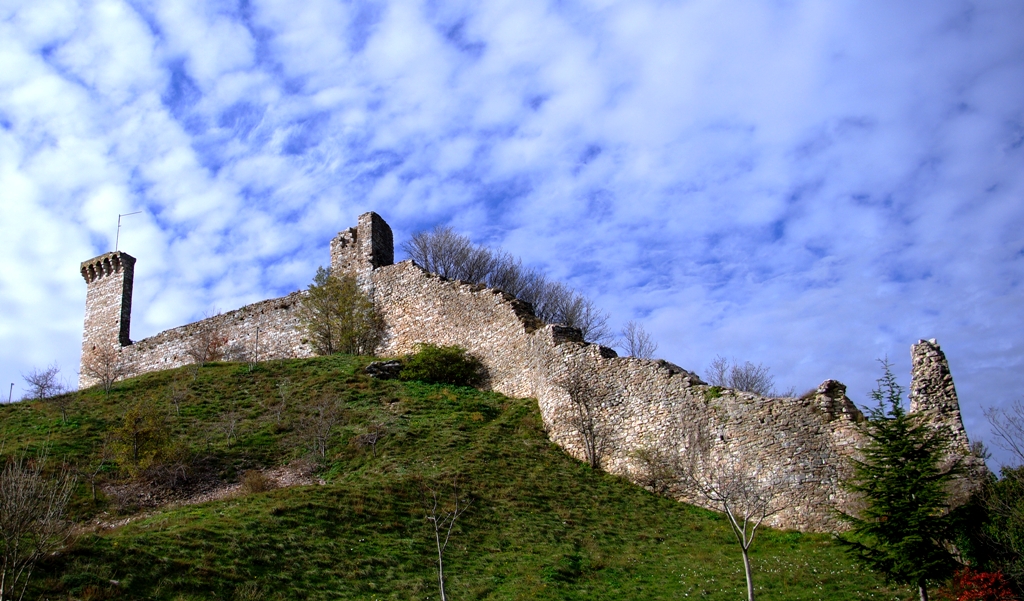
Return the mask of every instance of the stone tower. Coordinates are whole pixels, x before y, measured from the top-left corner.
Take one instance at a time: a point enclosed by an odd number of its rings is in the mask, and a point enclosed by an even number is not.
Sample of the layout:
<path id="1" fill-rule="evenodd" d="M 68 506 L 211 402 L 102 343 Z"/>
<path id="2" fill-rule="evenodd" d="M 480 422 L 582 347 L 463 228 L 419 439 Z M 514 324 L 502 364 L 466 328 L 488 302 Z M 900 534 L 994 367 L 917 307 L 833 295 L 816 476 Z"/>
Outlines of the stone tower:
<path id="1" fill-rule="evenodd" d="M 969 444 L 962 421 L 957 394 L 946 357 L 935 339 L 921 340 L 912 346 L 912 373 L 910 395 L 910 412 L 922 412 L 934 426 L 946 428 L 953 440 L 954 449 L 965 452 L 969 451 Z"/>
<path id="2" fill-rule="evenodd" d="M 368 212 L 359 216 L 357 226 L 340 232 L 330 243 L 331 267 L 334 273 L 344 273 L 354 275 L 365 285 L 366 276 L 376 268 L 392 265 L 394 261 L 394 251 L 393 236 L 390 226 L 375 212 Z"/>
<path id="3" fill-rule="evenodd" d="M 118 348 L 131 344 L 130 335 L 130 324 L 135 258 L 123 252 L 115 251 L 91 259 L 81 264 L 81 273 L 87 284 L 87 290 L 82 349 L 83 356 L 92 349 L 102 346 Z"/>

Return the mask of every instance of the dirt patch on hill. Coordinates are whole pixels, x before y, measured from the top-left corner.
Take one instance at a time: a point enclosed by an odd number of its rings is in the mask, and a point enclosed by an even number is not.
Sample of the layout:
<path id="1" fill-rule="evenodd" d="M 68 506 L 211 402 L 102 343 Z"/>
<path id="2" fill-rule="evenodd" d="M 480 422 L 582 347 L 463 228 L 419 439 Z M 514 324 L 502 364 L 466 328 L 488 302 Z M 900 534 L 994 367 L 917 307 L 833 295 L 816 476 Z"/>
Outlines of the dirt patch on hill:
<path id="1" fill-rule="evenodd" d="M 178 507 L 243 496 L 252 492 L 252 480 L 260 483 L 259 490 L 309 485 L 325 485 L 325 481 L 314 474 L 315 465 L 307 461 L 297 461 L 288 465 L 246 472 L 249 476 L 238 482 L 224 482 L 210 470 L 200 467 L 181 474 L 166 474 L 167 479 L 157 483 L 150 481 L 138 481 L 105 485 L 101 489 L 123 515 L 113 515 L 103 512 L 80 526 L 79 532 L 99 532 L 120 527 L 137 520 L 149 517 L 161 511 Z"/>

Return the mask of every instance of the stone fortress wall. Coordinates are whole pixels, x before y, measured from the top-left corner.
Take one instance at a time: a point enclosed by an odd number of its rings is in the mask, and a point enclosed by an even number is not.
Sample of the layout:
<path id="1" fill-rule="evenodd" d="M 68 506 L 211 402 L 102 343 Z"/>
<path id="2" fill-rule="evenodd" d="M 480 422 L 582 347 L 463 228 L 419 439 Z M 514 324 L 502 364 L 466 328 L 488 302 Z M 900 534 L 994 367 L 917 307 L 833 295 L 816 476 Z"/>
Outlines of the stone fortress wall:
<path id="1" fill-rule="evenodd" d="M 702 423 L 714 436 L 715 456 L 780 476 L 787 482 L 786 509 L 772 518 L 773 525 L 808 531 L 827 531 L 837 527 L 833 508 L 847 506 L 848 498 L 839 485 L 845 461 L 865 442 L 856 424 L 864 418 L 837 381 L 828 380 L 802 398 L 768 398 L 726 389 L 716 396 L 698 376 L 666 361 L 619 357 L 612 349 L 584 342 L 576 329 L 541 322 L 528 305 L 501 291 L 437 276 L 408 261 L 395 264 L 391 228 L 374 212 L 359 216 L 358 226 L 341 232 L 330 244 L 332 270 L 356 275 L 382 313 L 389 333 L 378 355 L 393 356 L 411 352 L 419 342 L 464 346 L 487 366 L 489 388 L 512 397 L 537 397 L 549 438 L 579 460 L 586 457 L 578 433 L 565 418 L 569 410 L 568 393 L 559 385 L 569 368 L 585 370 L 594 386 L 606 392 L 597 414 L 608 441 L 601 465 L 606 471 L 640 482 L 646 481 L 641 455 L 671 456 L 686 453 L 684 432 L 689 424 Z M 312 356 L 294 310 L 302 292 L 258 303 L 126 345 L 133 259 L 124 253 L 111 253 L 83 263 L 83 274 L 89 287 L 83 350 L 102 344 L 118 346 L 136 374 L 175 367 L 191 362 L 185 351 L 191 338 L 210 325 L 223 329 L 230 348 L 258 349 L 260 360 Z M 948 364 L 935 340 L 914 344 L 910 410 L 926 412 L 935 425 L 949 429 L 960 452 L 969 451 Z M 83 375 L 81 387 L 96 383 Z"/>

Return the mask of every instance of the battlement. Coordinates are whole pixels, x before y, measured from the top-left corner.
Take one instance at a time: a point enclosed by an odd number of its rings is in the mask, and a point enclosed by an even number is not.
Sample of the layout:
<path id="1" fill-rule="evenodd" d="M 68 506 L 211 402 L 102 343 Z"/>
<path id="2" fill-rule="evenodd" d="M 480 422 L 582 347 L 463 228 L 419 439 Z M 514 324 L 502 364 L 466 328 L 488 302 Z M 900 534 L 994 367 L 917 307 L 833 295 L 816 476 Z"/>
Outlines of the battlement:
<path id="1" fill-rule="evenodd" d="M 113 251 L 81 263 L 80 271 L 87 284 L 92 284 L 101 278 L 123 273 L 129 273 L 132 278 L 136 259 L 126 253 L 119 251 Z"/>

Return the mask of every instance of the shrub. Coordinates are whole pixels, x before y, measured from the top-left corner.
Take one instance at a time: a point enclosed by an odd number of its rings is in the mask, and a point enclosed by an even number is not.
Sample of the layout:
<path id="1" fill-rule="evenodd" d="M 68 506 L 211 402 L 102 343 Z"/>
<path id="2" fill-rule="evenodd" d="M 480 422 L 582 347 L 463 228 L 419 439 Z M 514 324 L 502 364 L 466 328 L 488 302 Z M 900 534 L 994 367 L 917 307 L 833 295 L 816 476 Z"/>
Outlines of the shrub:
<path id="1" fill-rule="evenodd" d="M 355 277 L 348 274 L 335 274 L 321 266 L 299 304 L 297 315 L 308 333 L 315 351 L 322 356 L 338 353 L 373 355 L 384 336 L 384 322 L 369 296 L 361 289 Z"/>
<path id="2" fill-rule="evenodd" d="M 705 390 L 704 395 L 705 401 L 709 402 L 722 396 L 722 392 L 723 388 L 720 386 L 711 386 Z"/>
<path id="3" fill-rule="evenodd" d="M 277 487 L 276 482 L 261 471 L 257 470 L 248 470 L 242 475 L 241 487 L 244 493 L 251 494 L 265 492 L 273 489 Z"/>
<path id="4" fill-rule="evenodd" d="M 404 366 L 400 374 L 400 379 L 463 386 L 477 386 L 486 378 L 486 370 L 480 361 L 468 353 L 464 348 L 456 346 L 439 346 L 431 344 L 419 344 L 416 353 L 403 358 Z"/>
<path id="5" fill-rule="evenodd" d="M 1016 598 L 1006 578 L 999 572 L 985 572 L 966 567 L 957 571 L 952 581 L 942 592 L 942 597 L 955 601 L 1012 601 Z"/>

